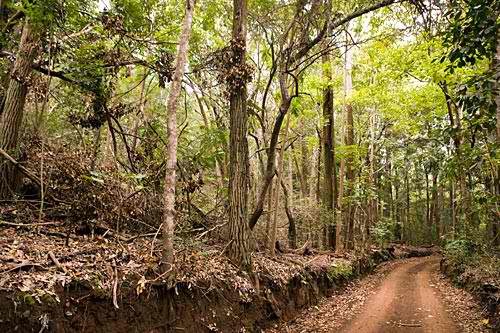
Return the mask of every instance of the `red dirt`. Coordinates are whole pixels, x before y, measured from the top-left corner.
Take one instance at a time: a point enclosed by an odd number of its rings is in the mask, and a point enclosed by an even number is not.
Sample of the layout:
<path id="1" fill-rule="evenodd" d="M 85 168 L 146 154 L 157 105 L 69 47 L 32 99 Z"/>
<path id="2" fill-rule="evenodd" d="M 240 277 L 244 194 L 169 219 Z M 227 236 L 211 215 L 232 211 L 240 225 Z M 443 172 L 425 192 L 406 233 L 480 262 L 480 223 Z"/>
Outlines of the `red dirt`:
<path id="1" fill-rule="evenodd" d="M 439 258 L 431 257 L 406 263 L 398 267 L 388 275 L 376 293 L 369 298 L 360 314 L 341 331 L 345 333 L 402 332 L 433 332 L 454 333 L 460 331 L 449 316 L 437 293 L 436 287 L 431 280 L 431 273 L 439 267 Z"/>
<path id="2" fill-rule="evenodd" d="M 293 320 L 276 325 L 265 332 L 270 333 L 329 333 L 333 332 L 350 333 L 384 333 L 403 332 L 468 333 L 491 332 L 480 323 L 485 317 L 480 305 L 466 291 L 456 288 L 443 276 L 439 273 L 440 256 L 427 257 L 393 261 L 380 265 L 375 273 L 349 283 L 345 289 L 337 290 L 333 296 L 323 300 L 316 306 L 309 308 Z"/>

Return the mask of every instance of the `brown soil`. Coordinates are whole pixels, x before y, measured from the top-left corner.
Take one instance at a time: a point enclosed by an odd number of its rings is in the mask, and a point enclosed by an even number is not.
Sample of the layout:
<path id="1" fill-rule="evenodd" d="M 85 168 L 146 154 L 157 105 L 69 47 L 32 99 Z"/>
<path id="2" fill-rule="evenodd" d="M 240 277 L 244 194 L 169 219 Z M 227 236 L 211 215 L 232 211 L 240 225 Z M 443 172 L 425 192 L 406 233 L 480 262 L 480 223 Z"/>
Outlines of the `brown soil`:
<path id="1" fill-rule="evenodd" d="M 313 333 L 325 333 L 329 332 L 356 333 L 427 332 L 445 333 L 466 332 L 489 332 L 480 322 L 485 318 L 478 305 L 468 293 L 453 286 L 439 273 L 439 256 L 424 257 L 392 262 L 382 265 L 374 274 L 353 282 L 346 289 L 323 301 L 317 306 L 309 309 L 292 321 L 280 325 L 268 330 L 267 333 Z"/>
<path id="2" fill-rule="evenodd" d="M 205 251 L 203 256 L 194 252 L 179 261 L 177 272 L 178 281 L 173 289 L 161 283 L 147 283 L 143 286 L 132 278 L 145 274 L 136 264 L 143 253 L 134 251 L 138 244 L 129 244 L 128 251 L 116 252 L 109 242 L 100 247 L 82 239 L 80 246 L 64 247 L 52 238 L 40 236 L 37 244 L 25 237 L 4 248 L 6 253 L 0 257 L 0 294 L 0 332 L 113 332 L 261 332 L 278 320 L 288 321 L 315 308 L 323 310 L 328 321 L 322 324 L 326 330 L 319 329 L 318 321 L 304 325 L 304 330 L 291 330 L 287 332 L 338 332 L 340 327 L 329 325 L 338 321 L 330 320 L 334 306 L 313 306 L 319 302 L 345 300 L 339 310 L 345 314 L 353 313 L 353 308 L 360 308 L 369 291 L 375 289 L 383 275 L 402 264 L 400 260 L 380 265 L 375 274 L 353 283 L 352 279 L 372 271 L 379 263 L 398 257 L 429 254 L 429 250 L 421 251 L 404 247 L 371 250 L 368 255 L 361 257 L 350 255 L 339 257 L 332 253 L 324 253 L 314 256 L 284 254 L 271 258 L 263 254 L 254 254 L 255 269 L 253 278 L 238 272 L 216 251 Z M 64 273 L 60 267 L 51 264 L 45 253 L 50 250 L 57 254 L 61 263 L 69 274 Z M 116 292 L 110 293 L 106 287 L 118 280 Z M 61 276 L 70 281 L 63 286 L 57 282 Z M 111 258 L 116 264 L 116 273 L 110 266 Z M 22 262 L 38 263 L 34 266 L 22 266 Z M 403 262 L 415 262 L 411 259 Z"/>
<path id="3" fill-rule="evenodd" d="M 431 257 L 404 264 L 398 267 L 388 275 L 377 292 L 369 298 L 362 312 L 342 330 L 346 333 L 399 332 L 409 331 L 414 332 L 460 332 L 448 314 L 437 293 L 436 286 L 431 280 L 431 272 L 436 270 L 439 266 L 439 258 Z"/>
<path id="4" fill-rule="evenodd" d="M 85 281 L 73 281 L 63 287 L 59 286 L 54 292 L 57 298 L 20 290 L 0 290 L 0 332 L 98 332 L 116 333 L 129 332 L 240 332 L 260 332 L 274 320 L 289 320 L 341 287 L 358 274 L 369 273 L 377 263 L 393 258 L 388 250 L 373 250 L 370 256 L 361 258 L 338 258 L 331 254 L 323 254 L 315 256 L 284 255 L 268 258 L 261 254 L 255 256 L 255 273 L 259 282 L 253 285 L 251 279 L 224 266 L 220 255 L 208 257 L 200 256 L 195 273 L 205 275 L 207 280 L 199 279 L 176 283 L 174 289 L 161 284 L 148 284 L 143 292 L 137 295 L 137 285 L 127 280 L 120 281 L 116 299 L 119 309 L 115 307 L 108 294 Z M 44 272 L 31 267 L 27 271 L 17 270 L 2 274 L 11 281 L 15 279 L 38 281 L 41 273 L 61 274 L 55 268 L 44 262 Z M 332 275 L 341 267 L 352 267 L 349 275 Z M 203 262 L 211 267 L 202 267 Z"/>

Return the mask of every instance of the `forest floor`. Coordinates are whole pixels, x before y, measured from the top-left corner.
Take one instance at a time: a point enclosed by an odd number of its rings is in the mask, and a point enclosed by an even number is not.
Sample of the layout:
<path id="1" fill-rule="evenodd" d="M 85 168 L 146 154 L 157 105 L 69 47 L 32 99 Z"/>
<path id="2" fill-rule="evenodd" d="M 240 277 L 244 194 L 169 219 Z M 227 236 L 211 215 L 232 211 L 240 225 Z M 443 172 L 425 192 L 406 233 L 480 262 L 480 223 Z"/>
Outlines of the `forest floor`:
<path id="1" fill-rule="evenodd" d="M 127 310 L 130 305 L 138 306 L 156 304 L 149 295 L 157 295 L 154 286 L 164 278 L 156 272 L 161 248 L 157 235 L 129 236 L 109 232 L 91 237 L 84 235 L 72 235 L 68 238 L 63 225 L 45 225 L 41 228 L 4 223 L 0 231 L 0 293 L 12 299 L 3 305 L 24 304 L 36 315 L 35 304 L 40 313 L 50 313 L 53 322 L 78 322 L 80 313 L 87 315 L 87 304 L 82 298 L 97 304 L 95 312 L 116 315 L 118 308 Z M 342 288 L 334 288 L 334 296 L 325 298 L 317 305 L 306 310 L 294 320 L 269 329 L 268 333 L 295 332 L 361 332 L 488 332 L 483 323 L 487 318 L 482 309 L 470 294 L 452 286 L 448 279 L 439 273 L 439 256 L 394 260 L 379 265 L 374 274 L 349 282 L 350 277 L 340 284 Z M 191 297 L 200 291 L 212 308 L 221 290 L 232 291 L 237 296 L 231 306 L 258 300 L 252 281 L 238 272 L 223 254 L 225 244 L 178 247 L 175 280 L 187 296 L 179 296 L 179 314 L 186 314 L 185 307 L 191 304 Z M 304 255 L 288 253 L 270 257 L 264 252 L 253 254 L 255 273 L 272 285 L 262 285 L 263 289 L 282 290 L 287 297 L 271 303 L 284 309 L 290 304 L 298 303 L 296 311 L 317 302 L 310 294 L 314 288 L 301 283 L 305 272 L 320 277 L 319 272 L 341 272 L 343 267 L 350 268 L 345 273 L 351 273 L 359 257 L 352 254 L 337 255 L 329 252 Z M 433 249 L 393 245 L 393 254 L 381 261 L 412 256 L 429 255 Z M 225 332 L 235 331 L 225 316 L 207 318 L 208 322 L 221 319 L 218 326 Z M 247 309 L 234 315 L 244 326 L 249 316 Z M 43 304 L 71 310 L 60 311 L 66 318 L 59 320 L 56 313 Z M 381 253 L 379 249 L 371 248 L 371 259 Z M 73 295 L 71 289 L 83 288 L 82 295 Z M 298 288 L 294 299 L 290 299 L 289 289 Z M 220 309 L 226 313 L 227 303 L 221 302 Z M 149 312 L 164 315 L 156 310 L 145 307 Z M 263 310 L 255 307 L 256 314 Z M 320 280 L 312 282 L 318 287 Z M 61 287 L 67 288 L 66 296 Z M 109 305 L 112 301 L 116 309 Z M 141 318 L 134 313 L 133 318 Z M 286 315 L 281 318 L 294 318 Z"/>
<path id="2" fill-rule="evenodd" d="M 492 332 L 483 324 L 487 324 L 486 315 L 482 308 L 468 292 L 452 286 L 448 279 L 439 273 L 439 256 L 393 261 L 380 266 L 376 273 L 352 282 L 347 288 L 328 298 L 290 322 L 282 324 L 267 331 L 267 333 L 282 333 L 331 332 L 356 333 L 427 332 L 445 333 L 466 332 Z"/>
<path id="3" fill-rule="evenodd" d="M 71 234 L 67 239 L 67 229 L 60 225 L 42 225 L 43 228 L 23 227 L 8 225 L 0 220 L 0 292 L 16 293 L 20 292 L 29 296 L 34 302 L 41 303 L 48 299 L 59 302 L 58 290 L 75 282 L 86 286 L 108 299 L 126 297 L 121 291 L 123 286 L 132 286 L 138 294 L 147 293 L 152 285 L 165 282 L 163 275 L 157 272 L 161 254 L 161 242 L 159 238 L 148 234 L 149 237 L 125 236 L 110 231 L 103 235 L 88 236 Z M 229 286 L 242 291 L 253 289 L 251 282 L 223 255 L 225 244 L 199 245 L 189 244 L 177 244 L 175 272 L 174 281 L 202 289 Z M 295 276 L 300 275 L 306 267 L 314 271 L 328 268 L 333 264 L 348 265 L 356 260 L 356 255 L 348 253 L 341 255 L 330 253 L 307 256 L 292 253 L 280 254 L 274 258 L 268 256 L 265 251 L 253 254 L 254 274 L 271 277 L 277 285 L 284 286 Z"/>

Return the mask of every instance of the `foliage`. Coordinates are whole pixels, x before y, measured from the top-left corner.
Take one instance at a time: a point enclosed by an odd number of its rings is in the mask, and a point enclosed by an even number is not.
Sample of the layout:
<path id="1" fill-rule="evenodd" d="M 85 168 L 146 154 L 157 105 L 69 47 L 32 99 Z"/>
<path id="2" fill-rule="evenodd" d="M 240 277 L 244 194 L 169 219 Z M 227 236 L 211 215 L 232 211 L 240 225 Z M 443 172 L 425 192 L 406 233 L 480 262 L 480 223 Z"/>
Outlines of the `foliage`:
<path id="1" fill-rule="evenodd" d="M 379 221 L 375 226 L 370 227 L 370 235 L 379 246 L 382 247 L 388 242 L 394 239 L 394 234 L 395 224 L 392 220 L 388 219 L 383 220 Z"/>
<path id="2" fill-rule="evenodd" d="M 474 261 L 475 257 L 477 260 L 478 248 L 478 244 L 476 244 L 470 240 L 466 239 L 455 239 L 457 240 L 452 240 L 446 243 L 444 247 L 444 252 L 448 259 L 454 264 L 458 266 L 462 266 L 466 264 L 470 261 Z"/>
<path id="3" fill-rule="evenodd" d="M 328 269 L 327 274 L 328 277 L 330 281 L 337 281 L 340 279 L 344 279 L 346 280 L 353 276 L 353 269 L 352 264 L 348 262 L 341 261 L 333 265 Z"/>
<path id="4" fill-rule="evenodd" d="M 154 231 L 158 226 L 161 209 L 160 201 L 152 193 L 145 189 L 148 180 L 141 175 L 109 172 L 108 167 L 92 168 L 91 154 L 87 151 L 74 149 L 70 151 L 66 147 L 45 142 L 43 148 L 36 139 L 32 138 L 30 147 L 26 147 L 29 158 L 33 160 L 44 160 L 43 179 L 48 180 L 45 186 L 52 196 L 64 202 L 57 211 L 51 211 L 55 216 L 61 214 L 74 224 L 77 232 L 90 233 L 104 232 L 103 228 L 122 229 Z"/>
<path id="5" fill-rule="evenodd" d="M 481 59 L 488 58 L 496 52 L 499 25 L 498 18 L 498 14 L 500 11 L 500 2 L 496 0 L 453 0 L 446 15 L 450 20 L 450 25 L 444 35 L 444 45 L 450 49 L 447 55 L 451 63 L 447 68 L 452 72 L 455 67 L 464 67 L 467 65 L 473 65 Z"/>
<path id="6" fill-rule="evenodd" d="M 341 243 L 347 244 L 353 234 L 354 248 L 367 247 L 371 241 L 381 246 L 394 239 L 412 243 L 446 243 L 447 254 L 461 264 L 474 255 L 467 242 L 479 248 L 498 245 L 498 143 L 495 133 L 499 70 L 494 58 L 497 46 L 499 1 L 476 0 L 426 3 L 418 1 L 400 3 L 357 17 L 328 32 L 328 24 L 373 5 L 374 1 L 297 1 L 257 0 L 249 2 L 246 49 L 231 37 L 232 8 L 227 1 L 197 1 L 188 62 L 179 104 L 176 195 L 176 240 L 188 249 L 208 244 L 224 247 L 230 240 L 224 227 L 229 206 L 227 185 L 231 168 L 229 126 L 229 94 L 234 88 L 247 88 L 249 170 L 247 187 L 251 210 L 262 199 L 266 204 L 261 221 L 278 211 L 278 238 L 285 239 L 294 222 L 298 244 L 310 243 L 312 248 L 328 249 L 333 223 L 340 226 Z M 149 0 L 111 0 L 105 8 L 99 1 L 10 1 L 2 18 L 0 76 L 2 87 L 8 87 L 24 20 L 15 17 L 17 11 L 32 21 L 40 35 L 39 51 L 34 63 L 23 115 L 20 163 L 42 180 L 44 193 L 25 177 L 14 201 L 0 204 L 5 220 L 62 219 L 70 226 L 99 225 L 118 233 L 156 233 L 161 223 L 167 141 L 165 100 L 170 88 L 181 19 L 179 1 Z M 332 93 L 334 110 L 333 143 L 335 179 L 325 179 L 326 92 Z M 269 173 L 275 177 L 276 166 L 267 169 L 271 154 L 283 145 L 285 149 L 283 181 L 287 191 L 273 183 L 273 191 L 261 191 Z M 270 230 L 260 221 L 250 238 L 257 244 L 267 243 Z M 348 112 L 352 107 L 354 142 L 347 144 Z M 283 142 L 284 113 L 290 113 L 289 142 Z M 326 203 L 324 193 L 330 182 L 335 189 L 334 202 Z M 342 267 L 332 275 L 348 274 L 349 269 Z M 352 55 L 352 64 L 347 63 L 346 50 Z M 35 193 L 22 193 L 29 187 L 35 187 Z M 7 88 L 0 88 L 2 102 Z"/>

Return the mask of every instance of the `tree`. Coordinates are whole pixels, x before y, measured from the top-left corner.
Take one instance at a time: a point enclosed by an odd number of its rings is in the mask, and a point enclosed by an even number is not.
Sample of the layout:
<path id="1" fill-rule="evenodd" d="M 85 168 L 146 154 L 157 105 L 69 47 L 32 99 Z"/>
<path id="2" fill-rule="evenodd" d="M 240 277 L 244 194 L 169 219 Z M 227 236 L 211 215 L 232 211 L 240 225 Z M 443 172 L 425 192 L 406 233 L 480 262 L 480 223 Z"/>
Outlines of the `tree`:
<path id="1" fill-rule="evenodd" d="M 345 142 L 348 147 L 353 147 L 354 143 L 354 131 L 353 108 L 350 99 L 352 95 L 352 51 L 350 48 L 346 48 L 345 57 L 344 80 L 344 89 L 346 124 L 346 133 Z M 354 216 L 353 205 L 350 197 L 353 194 L 355 177 L 354 174 L 354 159 L 352 155 L 347 158 L 346 165 L 347 187 L 346 196 L 349 201 L 346 206 L 346 211 L 343 215 L 345 223 L 346 233 L 345 248 L 350 249 L 354 249 Z"/>
<path id="2" fill-rule="evenodd" d="M 18 148 L 19 140 L 19 134 L 22 122 L 26 99 L 33 62 L 38 51 L 40 36 L 39 32 L 33 27 L 27 18 L 23 27 L 19 48 L 16 59 L 11 71 L 9 83 L 5 98 L 3 110 L 0 114 L 0 148 L 11 154 L 15 158 L 19 156 Z M 18 179 L 15 166 L 0 156 L 0 198 L 7 198 L 11 197 L 17 186 Z"/>
<path id="3" fill-rule="evenodd" d="M 337 228 L 341 229 L 340 225 L 334 226 L 336 214 L 334 209 L 336 206 L 336 171 L 335 158 L 334 113 L 333 106 L 334 100 L 332 87 L 330 85 L 331 75 L 331 63 L 329 53 L 322 56 L 323 76 L 326 83 L 323 93 L 323 119 L 324 123 L 323 127 L 324 177 L 323 184 L 324 182 L 323 204 L 325 211 L 325 229 L 327 244 L 330 249 L 336 249 L 337 237 L 337 233 L 340 234 L 340 230 L 336 232 Z"/>
<path id="4" fill-rule="evenodd" d="M 500 29 L 499 17 L 500 13 L 500 1 L 475 0 L 471 1 L 456 0 L 450 5 L 449 10 L 446 14 L 449 23 L 445 32 L 443 44 L 447 49 L 440 62 L 449 61 L 447 68 L 448 73 L 453 74 L 457 69 L 472 68 L 483 61 L 489 61 L 488 68 L 479 73 L 468 76 L 466 81 L 457 87 L 454 100 L 448 88 L 446 81 L 440 83 L 446 98 L 449 113 L 450 127 L 454 130 L 452 135 L 455 145 L 455 150 L 459 168 L 459 187 L 462 194 L 465 208 L 465 217 L 467 221 L 473 219 L 471 214 L 473 197 L 469 193 L 465 179 L 465 172 L 463 161 L 467 156 L 463 142 L 464 131 L 460 111 L 466 112 L 468 125 L 475 133 L 493 131 L 496 139 L 494 143 L 486 142 L 486 146 L 497 147 L 488 150 L 490 155 L 498 154 L 498 148 L 500 144 L 500 91 L 498 81 L 500 77 L 499 61 Z M 489 229 L 491 230 L 491 238 L 494 244 L 498 245 L 500 241 L 498 219 L 498 206 L 495 204 L 490 215 Z M 492 168 L 493 186 L 489 186 L 493 195 L 500 196 L 500 167 L 497 162 Z M 492 157 L 492 159 L 498 161 L 498 155 Z M 469 226 L 465 225 L 466 231 Z"/>
<path id="5" fill-rule="evenodd" d="M 252 265 L 249 240 L 250 234 L 247 217 L 248 206 L 249 168 L 247 134 L 247 91 L 246 82 L 248 78 L 248 67 L 246 63 L 246 40 L 247 0 L 233 0 L 233 22 L 231 46 L 232 60 L 231 74 L 228 78 L 228 87 L 230 95 L 230 125 L 229 166 L 229 218 L 230 244 L 228 248 L 229 257 L 236 265 L 245 270 L 251 270 Z"/>
<path id="6" fill-rule="evenodd" d="M 271 182 L 275 174 L 275 157 L 279 134 L 285 117 L 294 99 L 300 95 L 298 75 L 312 64 L 317 56 L 312 50 L 325 39 L 329 31 L 333 34 L 336 29 L 357 18 L 374 11 L 394 4 L 396 0 L 384 0 L 356 10 L 348 14 L 332 13 L 330 2 L 315 2 L 310 10 L 305 10 L 307 2 L 298 2 L 294 8 L 293 20 L 288 24 L 278 39 L 280 43 L 279 48 L 281 50 L 273 61 L 273 66 L 271 70 L 270 82 L 276 74 L 278 80 L 281 94 L 278 114 L 275 119 L 269 144 L 267 164 L 263 181 L 252 213 L 250 217 L 250 229 L 254 228 L 263 212 L 264 202 Z M 309 15 L 316 16 L 321 19 L 315 24 L 310 24 Z M 322 50 L 321 54 L 328 50 Z M 268 95 L 266 91 L 264 98 Z"/>
<path id="7" fill-rule="evenodd" d="M 271 235 L 269 243 L 269 247 L 271 256 L 275 256 L 275 245 L 277 238 L 277 226 L 278 222 L 277 220 L 280 195 L 280 191 L 281 185 L 283 181 L 284 163 L 284 158 L 285 150 L 287 143 L 290 124 L 290 113 L 287 118 L 284 136 L 281 146 L 280 151 L 278 158 L 278 172 L 274 194 L 273 198 L 274 206 L 273 220 L 272 223 Z M 287 210 L 287 215 L 290 216 L 290 214 Z M 288 198 L 284 199 L 288 201 Z"/>
<path id="8" fill-rule="evenodd" d="M 175 194 L 176 178 L 177 156 L 177 108 L 188 55 L 188 49 L 194 10 L 194 0 L 187 0 L 184 20 L 182 25 L 175 65 L 175 70 L 166 104 L 167 116 L 167 148 L 166 167 L 164 193 L 163 242 L 162 270 L 165 271 L 172 268 L 174 257 L 174 248 L 173 244 L 175 224 Z"/>

